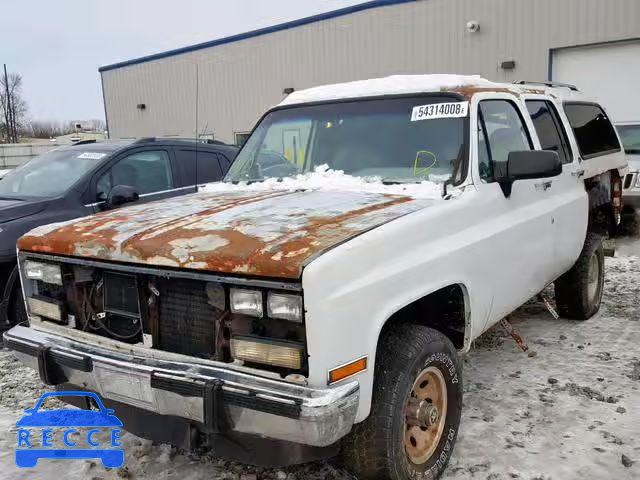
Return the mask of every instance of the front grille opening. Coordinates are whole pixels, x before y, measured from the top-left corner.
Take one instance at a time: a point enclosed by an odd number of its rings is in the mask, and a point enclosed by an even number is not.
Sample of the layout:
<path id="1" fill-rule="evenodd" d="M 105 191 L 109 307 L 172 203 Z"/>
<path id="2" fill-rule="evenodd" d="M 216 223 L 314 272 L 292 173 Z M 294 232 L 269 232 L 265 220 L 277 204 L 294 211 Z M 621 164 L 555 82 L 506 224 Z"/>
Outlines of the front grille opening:
<path id="1" fill-rule="evenodd" d="M 633 180 L 633 174 L 627 174 L 625 177 L 623 188 L 627 189 L 631 187 Z"/>
<path id="2" fill-rule="evenodd" d="M 158 283 L 159 299 L 159 331 L 157 348 L 172 352 L 207 358 L 214 358 L 216 350 L 216 340 L 215 331 L 216 319 L 223 315 L 224 311 L 218 309 L 209 304 L 209 300 L 206 290 L 206 283 L 199 281 L 171 279 L 164 279 Z"/>
<path id="3" fill-rule="evenodd" d="M 157 274 L 120 272 L 99 268 L 90 268 L 64 264 L 63 269 L 63 286 L 38 285 L 36 290 L 49 298 L 58 300 L 63 304 L 68 327 L 131 344 L 140 344 L 149 348 L 206 359 L 230 363 L 235 361 L 231 354 L 231 340 L 234 335 L 253 335 L 269 341 L 284 340 L 306 344 L 306 331 L 304 323 L 264 317 L 260 318 L 229 312 L 229 285 L 211 281 L 163 276 L 161 270 Z M 307 375 L 308 365 L 305 351 L 303 366 L 298 370 L 270 365 L 245 362 L 246 366 L 280 374 L 283 378 L 292 373 Z M 266 288 L 255 288 L 262 291 L 266 303 L 267 293 Z"/>

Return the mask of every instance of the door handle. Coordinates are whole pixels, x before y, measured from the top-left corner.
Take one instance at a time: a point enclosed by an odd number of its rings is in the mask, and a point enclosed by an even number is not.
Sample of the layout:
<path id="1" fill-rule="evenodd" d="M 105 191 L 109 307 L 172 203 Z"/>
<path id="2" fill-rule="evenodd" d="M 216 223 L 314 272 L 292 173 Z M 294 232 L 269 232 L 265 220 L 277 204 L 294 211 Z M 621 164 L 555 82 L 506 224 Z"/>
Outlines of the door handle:
<path id="1" fill-rule="evenodd" d="M 534 184 L 536 191 L 546 191 L 550 189 L 552 185 L 552 182 L 550 181 L 545 181 L 545 182 Z"/>
<path id="2" fill-rule="evenodd" d="M 572 175 L 577 177 L 578 178 L 584 177 L 585 171 L 584 169 L 576 169 L 576 170 L 572 172 Z"/>

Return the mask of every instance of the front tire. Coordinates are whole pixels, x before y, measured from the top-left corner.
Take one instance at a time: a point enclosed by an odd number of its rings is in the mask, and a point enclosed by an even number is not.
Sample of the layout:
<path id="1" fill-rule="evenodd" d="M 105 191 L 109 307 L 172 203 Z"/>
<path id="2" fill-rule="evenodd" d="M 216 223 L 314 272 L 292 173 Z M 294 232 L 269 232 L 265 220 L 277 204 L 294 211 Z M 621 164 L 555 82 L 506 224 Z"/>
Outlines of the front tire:
<path id="1" fill-rule="evenodd" d="M 343 446 L 346 465 L 361 479 L 386 479 L 397 480 L 438 479 L 447 466 L 457 437 L 462 407 L 462 366 L 454 346 L 448 338 L 433 329 L 418 325 L 399 324 L 390 326 L 381 338 L 376 361 L 373 396 L 370 416 L 364 421 L 355 425 L 351 433 L 345 438 Z"/>
<path id="2" fill-rule="evenodd" d="M 601 304 L 604 282 L 604 252 L 602 236 L 588 231 L 580 256 L 573 267 L 555 282 L 555 300 L 558 313 L 563 317 L 575 320 L 587 320 L 597 313 Z"/>

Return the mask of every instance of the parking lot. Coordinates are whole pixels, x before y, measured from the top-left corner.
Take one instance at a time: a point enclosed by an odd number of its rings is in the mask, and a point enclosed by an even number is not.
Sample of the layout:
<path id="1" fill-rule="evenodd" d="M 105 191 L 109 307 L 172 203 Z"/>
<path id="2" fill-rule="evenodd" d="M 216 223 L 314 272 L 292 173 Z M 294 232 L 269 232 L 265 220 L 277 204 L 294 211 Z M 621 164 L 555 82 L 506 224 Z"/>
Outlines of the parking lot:
<path id="1" fill-rule="evenodd" d="M 465 392 L 462 425 L 453 457 L 444 478 L 451 480 L 474 478 L 486 480 L 515 479 L 535 480 L 599 478 L 634 479 L 640 475 L 640 443 L 636 432 L 640 421 L 640 355 L 636 342 L 640 335 L 640 239 L 622 239 L 615 258 L 608 258 L 603 306 L 599 314 L 583 323 L 553 319 L 540 303 L 532 302 L 518 310 L 511 318 L 528 343 L 532 353 L 524 354 L 499 326 L 483 334 L 465 360 L 464 372 Z M 99 462 L 84 460 L 65 462 L 46 460 L 48 468 L 21 470 L 14 465 L 15 425 L 24 408 L 31 408 L 45 389 L 34 372 L 25 368 L 3 349 L 0 353 L 0 478 L 104 478 L 169 479 L 300 480 L 349 479 L 354 478 L 340 467 L 340 460 L 274 470 L 255 468 L 218 459 L 212 454 L 191 454 L 177 451 L 167 445 L 156 445 L 128 434 L 124 435 L 125 466 L 117 470 L 105 470 Z"/>

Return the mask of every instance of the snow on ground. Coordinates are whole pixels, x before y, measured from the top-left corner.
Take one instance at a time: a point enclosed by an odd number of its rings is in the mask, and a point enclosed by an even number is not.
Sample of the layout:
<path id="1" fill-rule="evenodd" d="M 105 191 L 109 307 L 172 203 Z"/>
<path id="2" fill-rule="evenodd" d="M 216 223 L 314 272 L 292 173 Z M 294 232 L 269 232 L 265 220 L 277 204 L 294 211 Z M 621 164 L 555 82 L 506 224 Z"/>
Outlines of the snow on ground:
<path id="1" fill-rule="evenodd" d="M 531 302 L 510 317 L 535 354 L 525 355 L 500 328 L 493 328 L 477 341 L 473 350 L 465 359 L 464 372 L 465 391 L 463 416 L 457 445 L 444 479 L 525 480 L 640 479 L 640 349 L 637 343 L 640 333 L 640 241 L 622 241 L 617 258 L 608 258 L 604 300 L 601 312 L 591 320 L 580 323 L 553 319 L 539 303 Z M 326 480 L 355 480 L 339 465 L 339 460 L 274 470 L 251 467 L 205 455 L 185 454 L 165 445 L 156 445 L 129 434 L 124 435 L 125 465 L 122 469 L 106 470 L 98 462 L 85 460 L 63 461 L 41 460 L 36 469 L 19 469 L 14 465 L 15 423 L 22 415 L 22 409 L 32 407 L 45 389 L 34 372 L 21 366 L 6 349 L 0 352 L 0 478 L 46 480 L 58 478 L 185 480 Z"/>
<path id="2" fill-rule="evenodd" d="M 329 169 L 328 165 L 320 165 L 315 168 L 313 172 L 282 178 L 269 178 L 263 181 L 250 183 L 244 182 L 233 183 L 229 182 L 218 182 L 206 184 L 198 188 L 200 192 L 254 191 L 260 192 L 273 191 L 318 190 L 329 191 L 355 191 L 409 196 L 415 198 L 442 199 L 443 185 L 430 181 L 424 181 L 416 183 L 386 185 L 379 177 L 360 177 L 349 175 L 345 175 L 343 171 Z"/>

